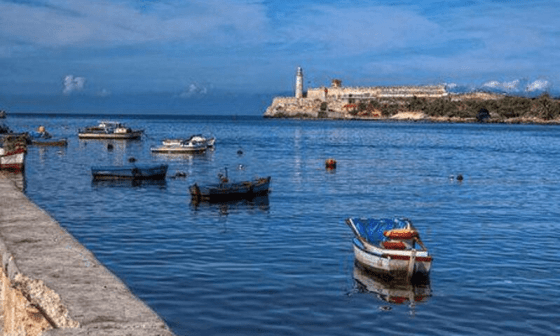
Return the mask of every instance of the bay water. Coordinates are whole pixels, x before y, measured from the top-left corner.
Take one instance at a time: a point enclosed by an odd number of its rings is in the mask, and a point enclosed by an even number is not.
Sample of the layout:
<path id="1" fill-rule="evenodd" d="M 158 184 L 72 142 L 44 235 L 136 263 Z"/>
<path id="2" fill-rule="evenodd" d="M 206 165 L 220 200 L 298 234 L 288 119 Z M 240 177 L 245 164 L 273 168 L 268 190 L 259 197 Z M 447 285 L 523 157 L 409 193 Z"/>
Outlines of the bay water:
<path id="1" fill-rule="evenodd" d="M 256 116 L 120 116 L 118 120 L 146 132 L 140 141 L 78 140 L 77 128 L 98 124 L 106 115 L 11 114 L 5 122 L 16 132 L 32 131 L 42 124 L 53 136 L 68 138 L 68 147 L 29 147 L 24 175 L 26 196 L 48 212 L 165 320 L 177 335 L 496 335 L 555 335 L 560 333 L 560 253 L 558 247 L 560 240 L 560 125 L 442 124 L 416 122 L 384 122 L 264 119 Z M 387 217 L 403 216 L 412 220 L 434 258 L 430 279 L 420 286 L 395 286 L 361 270 L 354 263 L 351 231 L 343 221 L 349 217 Z M 192 205 L 187 187 L 194 183 L 214 183 L 225 168 L 231 180 L 249 179 L 258 176 L 272 176 L 270 196 L 255 201 Z M 132 156 L 140 163 L 169 163 L 168 177 L 163 183 L 92 183 L 91 165 L 125 165 Z M 197 155 L 154 155 L 149 150 L 166 138 L 185 137 L 195 133 L 216 136 L 216 149 Z M 333 157 L 337 162 L 336 170 L 325 170 L 325 160 Z M 176 172 L 185 172 L 188 176 L 175 178 Z"/>

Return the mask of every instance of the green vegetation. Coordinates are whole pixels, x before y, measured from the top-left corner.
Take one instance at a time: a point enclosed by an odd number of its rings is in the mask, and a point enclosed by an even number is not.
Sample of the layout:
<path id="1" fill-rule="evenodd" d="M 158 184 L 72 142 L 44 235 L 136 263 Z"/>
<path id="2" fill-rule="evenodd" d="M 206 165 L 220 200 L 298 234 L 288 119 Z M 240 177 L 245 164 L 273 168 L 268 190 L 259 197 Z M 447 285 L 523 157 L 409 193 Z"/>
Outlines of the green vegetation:
<path id="1" fill-rule="evenodd" d="M 536 98 L 529 98 L 513 96 L 505 96 L 499 99 L 475 99 L 469 98 L 453 100 L 449 97 L 432 99 L 420 98 L 415 97 L 406 99 L 389 99 L 381 102 L 373 100 L 368 103 L 366 110 L 376 108 L 381 109 L 383 116 L 389 117 L 401 111 L 420 111 L 431 117 L 468 118 L 476 118 L 478 112 L 482 109 L 487 109 L 494 121 L 504 121 L 511 118 L 535 118 L 545 120 L 552 120 L 560 117 L 560 100 L 552 98 L 548 94 L 544 94 Z"/>

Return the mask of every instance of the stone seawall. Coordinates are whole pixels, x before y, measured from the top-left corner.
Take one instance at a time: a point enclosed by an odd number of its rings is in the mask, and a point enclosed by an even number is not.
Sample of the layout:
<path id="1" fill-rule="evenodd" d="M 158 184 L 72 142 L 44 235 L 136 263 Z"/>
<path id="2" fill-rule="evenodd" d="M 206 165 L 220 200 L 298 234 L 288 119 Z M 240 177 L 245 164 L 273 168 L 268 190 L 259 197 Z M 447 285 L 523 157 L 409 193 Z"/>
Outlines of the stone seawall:
<path id="1" fill-rule="evenodd" d="M 101 264 L 94 255 L 77 241 L 44 211 L 31 202 L 15 184 L 0 171 L 0 255 L 2 262 L 0 271 L 3 329 L 3 335 L 154 335 L 169 336 L 174 335 L 162 319 L 144 303 L 132 294 L 125 284 Z"/>
<path id="2" fill-rule="evenodd" d="M 323 100 L 312 98 L 302 98 L 280 97 L 275 97 L 270 105 L 264 113 L 264 117 L 296 117 L 300 116 L 310 118 L 316 118 L 320 117 L 338 119 L 352 118 L 345 106 L 348 103 L 342 100 L 334 99 Z M 323 102 L 327 102 L 328 110 L 323 111 L 324 115 L 320 115 Z"/>

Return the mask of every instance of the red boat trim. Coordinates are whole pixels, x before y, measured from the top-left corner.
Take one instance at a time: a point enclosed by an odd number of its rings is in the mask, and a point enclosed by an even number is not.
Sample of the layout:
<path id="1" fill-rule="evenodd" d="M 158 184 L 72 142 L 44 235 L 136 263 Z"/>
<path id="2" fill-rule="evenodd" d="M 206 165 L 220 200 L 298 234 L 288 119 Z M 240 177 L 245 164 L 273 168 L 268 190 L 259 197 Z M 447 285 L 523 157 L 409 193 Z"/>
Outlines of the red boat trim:
<path id="1" fill-rule="evenodd" d="M 0 168 L 3 169 L 20 170 L 22 170 L 24 165 L 22 164 L 0 164 Z"/>
<path id="2" fill-rule="evenodd" d="M 11 156 L 11 155 L 15 155 L 19 154 L 24 153 L 26 152 L 25 148 L 18 148 L 12 151 L 6 152 L 0 156 L 4 157 Z"/>

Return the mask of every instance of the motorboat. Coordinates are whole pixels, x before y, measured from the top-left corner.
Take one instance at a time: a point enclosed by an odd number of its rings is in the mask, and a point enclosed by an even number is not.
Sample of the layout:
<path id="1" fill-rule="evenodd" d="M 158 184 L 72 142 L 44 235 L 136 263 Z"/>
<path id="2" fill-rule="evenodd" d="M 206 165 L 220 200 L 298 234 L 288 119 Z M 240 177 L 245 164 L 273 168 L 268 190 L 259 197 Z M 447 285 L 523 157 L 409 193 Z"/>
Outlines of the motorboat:
<path id="1" fill-rule="evenodd" d="M 96 126 L 90 126 L 79 130 L 78 135 L 80 139 L 136 139 L 140 138 L 143 133 L 143 130 L 134 130 L 128 127 L 122 123 L 113 121 L 102 121 Z"/>
<path id="2" fill-rule="evenodd" d="M 346 218 L 346 223 L 352 230 L 355 236 L 353 240 L 353 248 L 356 261 L 372 271 L 384 273 L 394 278 L 411 278 L 418 273 L 429 275 L 432 263 L 432 257 L 421 240 L 419 233 L 410 220 L 406 218 L 396 217 L 392 218 Z"/>
<path id="3" fill-rule="evenodd" d="M 188 138 L 166 139 L 162 141 L 163 146 L 168 146 L 179 145 L 186 142 L 193 141 L 204 143 L 206 143 L 207 148 L 211 148 L 214 147 L 215 141 L 215 137 L 206 137 L 202 135 L 198 134 L 199 135 L 194 135 Z"/>
<path id="4" fill-rule="evenodd" d="M 157 153 L 184 154 L 187 153 L 200 153 L 206 151 L 208 147 L 206 139 L 194 137 L 190 137 L 192 138 L 182 140 L 180 139 L 172 139 L 164 140 L 161 146 L 157 147 L 152 147 L 150 152 Z"/>

